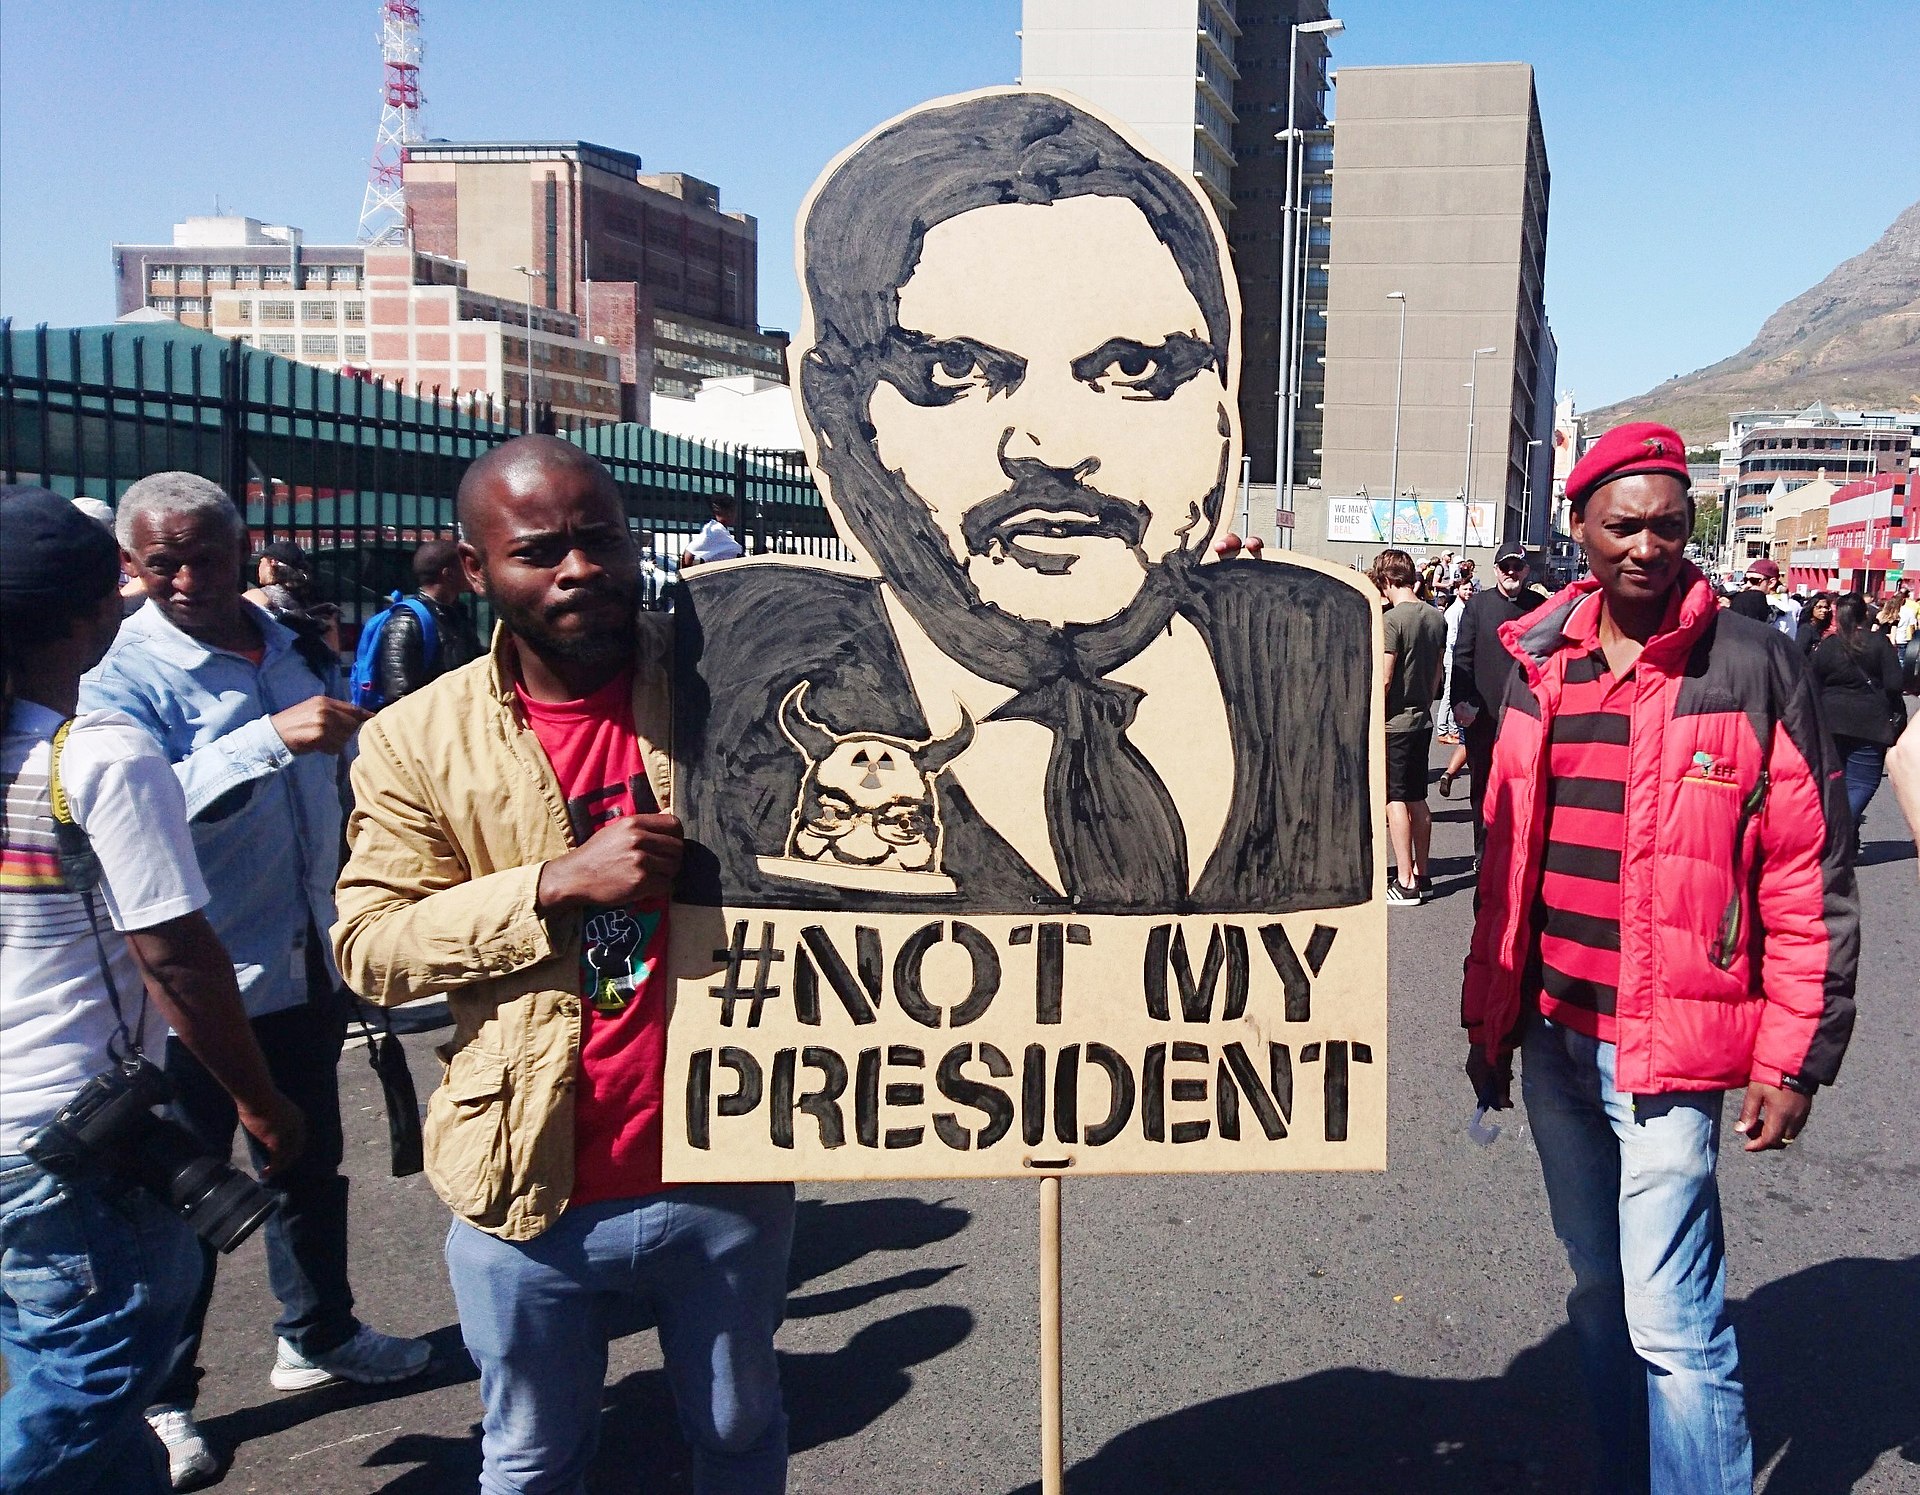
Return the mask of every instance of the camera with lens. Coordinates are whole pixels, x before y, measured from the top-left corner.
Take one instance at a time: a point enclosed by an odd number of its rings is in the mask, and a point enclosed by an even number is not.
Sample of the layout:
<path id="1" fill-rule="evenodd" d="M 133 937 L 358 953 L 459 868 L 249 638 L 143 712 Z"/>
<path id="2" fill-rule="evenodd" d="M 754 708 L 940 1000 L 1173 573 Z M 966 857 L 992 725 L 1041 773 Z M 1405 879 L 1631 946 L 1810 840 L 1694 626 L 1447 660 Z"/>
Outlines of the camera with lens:
<path id="1" fill-rule="evenodd" d="M 61 1177 L 104 1172 L 137 1183 L 181 1215 L 204 1241 L 226 1254 L 231 1252 L 278 1208 L 278 1198 L 228 1162 L 209 1155 L 182 1126 L 153 1114 L 153 1108 L 172 1097 L 165 1071 L 138 1054 L 96 1076 L 50 1121 L 21 1142 L 21 1152 L 48 1172 Z"/>

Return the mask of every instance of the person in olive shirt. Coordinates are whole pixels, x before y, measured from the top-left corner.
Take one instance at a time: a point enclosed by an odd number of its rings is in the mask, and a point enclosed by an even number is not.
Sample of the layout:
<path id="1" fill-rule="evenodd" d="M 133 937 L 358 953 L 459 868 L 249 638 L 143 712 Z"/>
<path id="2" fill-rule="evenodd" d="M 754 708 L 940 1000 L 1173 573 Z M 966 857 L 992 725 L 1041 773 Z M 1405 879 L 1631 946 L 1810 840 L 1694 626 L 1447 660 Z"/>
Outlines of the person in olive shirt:
<path id="1" fill-rule="evenodd" d="M 1427 866 L 1432 824 L 1427 801 L 1428 770 L 1433 730 L 1432 706 L 1444 673 L 1447 629 L 1440 611 L 1419 599 L 1415 589 L 1417 575 L 1411 555 L 1401 549 L 1386 549 L 1377 555 L 1369 575 L 1390 605 L 1385 616 L 1385 650 L 1388 828 L 1396 869 L 1388 878 L 1387 901 L 1393 904 L 1419 904 L 1432 889 Z"/>

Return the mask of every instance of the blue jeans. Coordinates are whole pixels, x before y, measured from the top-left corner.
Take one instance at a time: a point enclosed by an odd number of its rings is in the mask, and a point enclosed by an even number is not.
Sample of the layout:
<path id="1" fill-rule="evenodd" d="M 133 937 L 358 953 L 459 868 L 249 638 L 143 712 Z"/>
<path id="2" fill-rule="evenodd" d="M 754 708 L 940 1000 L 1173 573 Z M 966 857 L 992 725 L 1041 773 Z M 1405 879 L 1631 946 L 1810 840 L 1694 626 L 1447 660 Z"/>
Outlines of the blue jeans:
<path id="1" fill-rule="evenodd" d="M 1883 745 L 1851 737 L 1835 736 L 1835 745 L 1843 759 L 1848 799 L 1857 844 L 1862 818 L 1880 783 L 1887 748 Z"/>
<path id="2" fill-rule="evenodd" d="M 341 1347 L 359 1331 L 348 1276 L 348 1181 L 340 1175 L 343 1147 L 337 1071 L 346 1025 L 346 1007 L 322 972 L 310 1002 L 253 1019 L 251 1025 L 275 1085 L 305 1114 L 307 1144 L 293 1166 L 267 1186 L 282 1202 L 262 1228 L 269 1283 L 282 1308 L 274 1330 L 309 1359 Z M 215 1157 L 229 1157 L 238 1124 L 233 1099 L 176 1037 L 168 1039 L 165 1068 L 175 1093 L 170 1113 Z M 155 1407 L 193 1407 L 202 1375 L 197 1361 L 218 1258 L 212 1246 L 202 1246 L 204 1273 L 153 1399 Z M 265 1160 L 264 1150 L 248 1136 L 248 1146 L 256 1174 Z"/>
<path id="3" fill-rule="evenodd" d="M 200 1260 L 194 1233 L 180 1218 L 140 1188 L 103 1181 L 63 1182 L 16 1154 L 0 1158 L 0 1341 L 10 1384 L 0 1403 L 0 1489 L 11 1495 L 142 1495 L 169 1490 L 164 1451 L 143 1420 L 147 1398 L 200 1281 Z"/>
<path id="4" fill-rule="evenodd" d="M 1615 1048 L 1537 1017 L 1523 1043 L 1523 1097 L 1541 1163 L 1555 1231 L 1565 1245 L 1575 1279 L 1567 1310 L 1578 1341 L 1601 1448 L 1601 1491 L 1667 1495 L 1752 1495 L 1752 1456 L 1734 1333 L 1725 1305 L 1725 1255 L 1716 1174 L 1723 1092 L 1623 1096 L 1614 1087 Z"/>
<path id="5" fill-rule="evenodd" d="M 779 1495 L 786 1487 L 787 1429 L 773 1339 L 783 1317 L 795 1205 L 791 1184 L 684 1186 L 638 1199 L 606 1201 L 569 1209 L 548 1231 L 528 1242 L 506 1242 L 455 1219 L 445 1251 L 466 1345 L 482 1372 L 484 1495 L 573 1495 L 581 1490 L 597 1444 L 610 1324 L 638 1302 L 651 1309 L 657 1323 L 667 1376 L 693 1460 L 693 1488 L 697 1495 Z"/>

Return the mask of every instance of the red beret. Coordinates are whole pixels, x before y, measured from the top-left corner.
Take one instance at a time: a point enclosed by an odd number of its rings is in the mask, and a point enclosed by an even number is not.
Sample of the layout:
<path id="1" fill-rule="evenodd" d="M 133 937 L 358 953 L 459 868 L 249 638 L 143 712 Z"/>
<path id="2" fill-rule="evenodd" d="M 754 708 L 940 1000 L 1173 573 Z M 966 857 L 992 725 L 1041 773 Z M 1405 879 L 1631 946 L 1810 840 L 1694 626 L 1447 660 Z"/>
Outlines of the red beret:
<path id="1" fill-rule="evenodd" d="M 1629 474 L 1666 473 L 1690 487 L 1684 440 L 1672 428 L 1653 422 L 1633 422 L 1614 427 L 1599 438 L 1573 469 L 1566 482 L 1565 495 L 1571 507 L 1580 509 L 1593 492 L 1606 483 Z"/>

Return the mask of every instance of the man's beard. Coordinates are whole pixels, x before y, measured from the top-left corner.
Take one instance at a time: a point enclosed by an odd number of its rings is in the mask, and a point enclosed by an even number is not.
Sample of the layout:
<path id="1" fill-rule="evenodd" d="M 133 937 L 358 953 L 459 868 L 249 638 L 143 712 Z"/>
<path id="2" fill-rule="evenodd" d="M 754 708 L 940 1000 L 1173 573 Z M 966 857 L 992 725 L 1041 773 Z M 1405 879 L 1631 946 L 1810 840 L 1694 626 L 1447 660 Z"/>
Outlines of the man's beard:
<path id="1" fill-rule="evenodd" d="M 625 656 L 634 646 L 634 633 L 626 627 L 590 633 L 565 633 L 552 626 L 561 618 L 580 609 L 581 604 L 595 605 L 608 600 L 623 602 L 622 615 L 631 615 L 637 606 L 637 588 L 608 584 L 576 595 L 578 600 L 549 607 L 512 605 L 496 595 L 492 597 L 495 614 L 511 635 L 534 649 L 537 653 L 577 663 L 604 663 Z"/>
<path id="2" fill-rule="evenodd" d="M 910 615 L 942 652 L 981 677 L 1026 693 L 1063 677 L 1096 680 L 1136 655 L 1164 628 L 1188 596 L 1204 547 L 1177 550 L 1157 562 L 1144 559 L 1141 589 L 1117 614 L 1102 621 L 1059 625 L 1020 616 L 984 600 L 932 518 L 928 506 L 899 476 L 881 463 L 870 437 L 826 408 L 815 411 L 822 428 L 820 462 L 854 539 L 871 557 Z M 1137 547 L 1148 517 L 1144 508 L 1088 487 L 1051 468 L 1032 473 L 1011 462 L 1016 472 L 1012 487 L 977 505 L 962 518 L 963 538 L 973 554 L 1006 550 L 1012 559 L 1048 575 L 1073 560 L 1030 550 L 1011 556 L 1021 534 L 1048 530 L 1047 522 L 1007 523 L 1027 508 L 1089 515 L 1099 527 L 1091 533 L 1110 534 Z M 1191 515 L 1181 530 L 1207 532 L 1220 513 L 1227 479 L 1227 445 L 1223 438 L 1219 471 L 1211 491 L 1189 503 Z M 838 389 L 816 405 L 838 404 Z"/>

